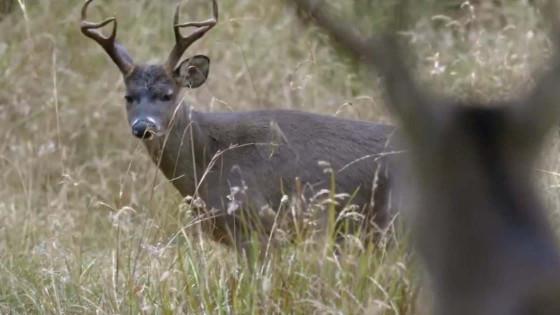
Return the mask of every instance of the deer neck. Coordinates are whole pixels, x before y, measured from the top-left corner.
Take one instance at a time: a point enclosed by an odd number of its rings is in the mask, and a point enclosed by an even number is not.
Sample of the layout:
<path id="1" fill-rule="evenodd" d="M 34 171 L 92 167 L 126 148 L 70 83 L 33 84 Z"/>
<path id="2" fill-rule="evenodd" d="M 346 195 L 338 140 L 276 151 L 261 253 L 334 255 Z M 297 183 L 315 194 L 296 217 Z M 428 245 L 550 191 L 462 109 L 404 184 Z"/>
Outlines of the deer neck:
<path id="1" fill-rule="evenodd" d="M 144 142 L 152 159 L 164 174 L 179 191 L 183 197 L 194 195 L 200 178 L 206 168 L 209 152 L 205 134 L 201 126 L 202 114 L 191 109 L 191 107 L 183 103 L 179 106 L 174 119 L 167 133 L 150 140 L 145 140 Z"/>

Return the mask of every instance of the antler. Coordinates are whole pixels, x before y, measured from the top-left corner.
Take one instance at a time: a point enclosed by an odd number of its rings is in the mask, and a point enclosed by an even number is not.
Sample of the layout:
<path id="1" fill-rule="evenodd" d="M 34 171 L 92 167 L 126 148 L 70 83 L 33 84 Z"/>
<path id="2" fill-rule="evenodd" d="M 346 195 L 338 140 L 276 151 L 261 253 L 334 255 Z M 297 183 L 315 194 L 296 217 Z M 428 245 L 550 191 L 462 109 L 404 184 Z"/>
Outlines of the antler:
<path id="1" fill-rule="evenodd" d="M 87 17 L 87 11 L 89 4 L 94 0 L 86 0 L 82 8 L 80 26 L 82 33 L 86 36 L 96 41 L 104 49 L 124 75 L 129 74 L 133 67 L 133 63 L 131 58 L 122 46 L 115 42 L 117 27 L 117 21 L 115 17 L 108 18 L 101 22 L 97 23 L 86 21 Z M 109 36 L 105 36 L 97 30 L 112 22 L 113 24 L 113 28 L 111 33 Z"/>
<path id="2" fill-rule="evenodd" d="M 218 6 L 216 0 L 212 0 L 213 17 L 207 20 L 198 22 L 188 22 L 179 24 L 179 18 L 180 4 L 177 5 L 174 17 L 174 30 L 176 43 L 170 54 L 167 63 L 168 70 L 173 70 L 174 68 L 186 49 L 216 25 L 218 20 Z M 181 28 L 185 28 L 187 27 L 195 27 L 199 28 L 186 37 L 181 34 Z"/>
<path id="3" fill-rule="evenodd" d="M 374 36 L 369 39 L 363 38 L 357 30 L 347 21 L 335 18 L 333 11 L 324 0 L 292 0 L 299 7 L 312 16 L 317 24 L 326 31 L 343 47 L 368 66 L 377 70 L 384 79 L 388 99 L 391 104 L 390 108 L 401 120 L 406 131 L 413 137 L 421 136 L 427 130 L 433 129 L 433 122 L 436 118 L 429 96 L 418 88 L 410 72 L 405 65 L 402 49 L 398 47 L 396 35 L 392 34 Z M 402 2 L 398 8 L 402 11 L 407 2 Z"/>

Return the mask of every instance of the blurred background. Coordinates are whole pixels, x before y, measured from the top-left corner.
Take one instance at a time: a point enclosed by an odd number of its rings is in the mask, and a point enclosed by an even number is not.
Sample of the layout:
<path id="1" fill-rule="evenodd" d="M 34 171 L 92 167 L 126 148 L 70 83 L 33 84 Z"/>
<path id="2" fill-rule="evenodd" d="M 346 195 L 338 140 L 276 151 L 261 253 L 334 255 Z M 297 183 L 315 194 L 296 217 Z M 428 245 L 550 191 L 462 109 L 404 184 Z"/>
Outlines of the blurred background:
<path id="1" fill-rule="evenodd" d="M 430 306 L 429 299 L 415 285 L 418 276 L 404 240 L 394 238 L 388 246 L 364 250 L 357 240 L 339 256 L 318 250 L 311 242 L 284 247 L 256 273 L 248 273 L 233 251 L 213 243 L 197 233 L 190 210 L 153 164 L 138 141 L 132 137 L 125 117 L 121 74 L 99 46 L 79 33 L 80 0 L 0 0 L 0 284 L 0 313 L 85 313 L 108 314 L 122 313 L 269 314 L 415 314 Z M 294 109 L 375 122 L 391 123 L 381 97 L 379 80 L 337 49 L 325 34 L 298 19 L 296 10 L 285 0 L 221 0 L 219 24 L 184 55 L 207 54 L 212 60 L 208 83 L 197 90 L 186 91 L 186 100 L 202 111 L 230 111 L 277 108 Z M 415 3 L 405 35 L 411 41 L 418 78 L 430 88 L 453 97 L 488 101 L 515 97 L 531 86 L 536 75 L 545 64 L 550 48 L 536 4 L 529 0 L 491 1 L 430 0 Z M 172 16 L 176 1 L 123 0 L 111 1 L 95 0 L 88 18 L 98 20 L 115 15 L 119 21 L 118 40 L 126 46 L 137 62 L 164 62 L 173 44 Z M 327 1 L 366 35 L 383 31 L 396 2 L 387 0 Z M 558 228 L 560 170 L 558 132 L 549 141 L 536 174 L 554 223 Z M 210 2 L 205 0 L 182 1 L 182 20 L 200 20 L 209 17 Z"/>

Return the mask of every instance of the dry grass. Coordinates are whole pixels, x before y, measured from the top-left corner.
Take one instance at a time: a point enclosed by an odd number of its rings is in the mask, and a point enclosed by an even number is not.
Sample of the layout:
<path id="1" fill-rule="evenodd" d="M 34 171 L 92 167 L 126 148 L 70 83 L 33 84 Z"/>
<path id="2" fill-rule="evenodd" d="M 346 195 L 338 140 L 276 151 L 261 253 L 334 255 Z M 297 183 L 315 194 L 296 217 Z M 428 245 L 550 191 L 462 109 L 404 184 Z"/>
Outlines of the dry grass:
<path id="1" fill-rule="evenodd" d="M 340 259 L 307 243 L 281 248 L 257 272 L 249 273 L 243 262 L 238 262 L 234 253 L 198 235 L 191 225 L 192 213 L 149 160 L 142 146 L 132 138 L 125 119 L 120 75 L 100 48 L 80 34 L 77 25 L 80 1 L 28 1 L 21 0 L 13 13 L 0 22 L 0 159 L 0 313 L 138 313 L 263 314 L 280 313 L 303 314 L 412 314 L 415 272 L 401 240 L 394 241 L 390 247 L 360 252 L 350 245 Z M 282 1 L 221 1 L 221 23 L 205 39 L 190 49 L 190 53 L 207 53 L 213 60 L 209 83 L 186 97 L 200 110 L 208 111 L 262 108 L 292 108 L 375 121 L 388 121 L 376 81 L 356 74 L 356 65 L 339 58 L 324 36 L 297 23 L 293 10 Z M 519 1 L 504 12 L 514 27 L 496 31 L 470 30 L 468 40 L 457 40 L 445 25 L 443 32 L 436 32 L 429 22 L 420 23 L 413 33 L 423 76 L 439 89 L 462 97 L 473 96 L 484 99 L 509 96 L 532 82 L 530 72 L 546 54 L 547 46 L 535 12 Z M 117 14 L 120 23 L 119 37 L 138 61 L 163 60 L 172 45 L 171 16 L 174 1 L 122 1 L 108 3 L 100 12 Z M 558 209 L 558 141 L 552 139 L 539 174 L 549 206 Z M 184 16 L 206 17 L 207 1 L 192 1 L 185 7 Z M 461 23 L 456 27 L 460 35 L 464 29 Z"/>

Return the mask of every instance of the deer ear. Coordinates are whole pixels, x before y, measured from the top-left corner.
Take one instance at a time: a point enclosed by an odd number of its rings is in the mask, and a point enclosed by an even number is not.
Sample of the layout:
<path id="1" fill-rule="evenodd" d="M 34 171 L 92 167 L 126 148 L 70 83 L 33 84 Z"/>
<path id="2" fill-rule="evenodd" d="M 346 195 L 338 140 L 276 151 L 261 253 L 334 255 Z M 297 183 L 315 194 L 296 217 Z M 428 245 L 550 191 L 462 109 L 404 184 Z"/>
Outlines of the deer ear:
<path id="1" fill-rule="evenodd" d="M 206 80 L 208 76 L 209 72 L 210 59 L 206 56 L 202 55 L 197 55 L 190 58 L 184 60 L 175 68 L 174 73 L 174 77 L 178 84 L 181 86 L 189 88 L 197 88 L 203 84 Z"/>

